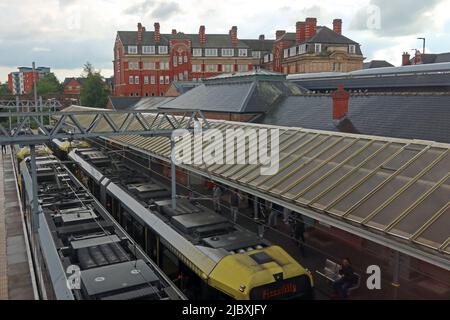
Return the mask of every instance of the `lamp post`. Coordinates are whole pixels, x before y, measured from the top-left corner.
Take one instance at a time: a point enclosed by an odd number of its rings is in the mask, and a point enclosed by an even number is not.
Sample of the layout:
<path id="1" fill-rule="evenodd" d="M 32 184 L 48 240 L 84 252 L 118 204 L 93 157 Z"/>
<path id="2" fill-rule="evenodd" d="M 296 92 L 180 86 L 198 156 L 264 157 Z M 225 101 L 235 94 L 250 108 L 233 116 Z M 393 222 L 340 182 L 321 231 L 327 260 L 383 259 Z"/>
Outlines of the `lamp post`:
<path id="1" fill-rule="evenodd" d="M 423 42 L 423 49 L 422 54 L 425 54 L 425 50 L 426 38 L 422 37 L 420 37 L 416 39 L 424 41 Z"/>

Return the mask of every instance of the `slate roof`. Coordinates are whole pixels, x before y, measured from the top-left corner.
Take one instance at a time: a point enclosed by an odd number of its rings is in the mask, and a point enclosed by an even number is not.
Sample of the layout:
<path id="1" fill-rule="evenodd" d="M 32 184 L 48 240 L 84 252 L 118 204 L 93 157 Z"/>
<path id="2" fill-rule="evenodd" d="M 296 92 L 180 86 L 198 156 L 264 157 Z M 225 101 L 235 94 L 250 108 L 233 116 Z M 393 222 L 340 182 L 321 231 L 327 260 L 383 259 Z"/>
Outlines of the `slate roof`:
<path id="1" fill-rule="evenodd" d="M 441 63 L 450 62 L 450 52 L 446 52 L 448 53 L 432 54 L 421 54 L 422 64 L 426 64 Z M 414 57 L 410 59 L 411 63 L 414 63 L 415 59 L 415 57 Z"/>
<path id="2" fill-rule="evenodd" d="M 173 85 L 176 87 L 177 91 L 181 94 L 183 94 L 192 89 L 200 85 L 202 83 L 198 81 L 173 81 L 172 84 Z"/>
<path id="3" fill-rule="evenodd" d="M 272 51 L 274 40 L 264 39 L 266 40 L 252 39 L 242 39 L 242 41 L 248 45 L 253 51 Z"/>
<path id="4" fill-rule="evenodd" d="M 339 44 L 353 44 L 357 45 L 358 43 L 342 35 L 337 33 L 329 28 L 324 26 L 322 26 L 317 28 L 316 34 L 308 40 L 305 42 L 310 43 L 318 43 Z"/>
<path id="5" fill-rule="evenodd" d="M 206 41 L 205 48 L 232 48 L 231 38 L 229 34 L 206 34 Z M 160 34 L 160 41 L 157 45 L 168 45 L 170 39 L 188 39 L 192 41 L 192 47 L 200 47 L 199 34 L 191 34 L 177 33 L 176 35 L 170 34 Z M 118 35 L 123 45 L 137 45 L 137 31 L 118 31 Z M 156 45 L 154 39 L 154 31 L 144 31 L 143 36 L 142 45 Z M 251 48 L 242 40 L 238 39 L 237 48 Z"/>
<path id="6" fill-rule="evenodd" d="M 140 101 L 141 97 L 119 97 L 109 96 L 109 101 L 114 110 L 122 110 L 131 109 Z"/>
<path id="7" fill-rule="evenodd" d="M 152 97 L 142 97 L 135 105 L 134 103 L 133 109 L 138 110 L 154 110 L 164 106 L 166 103 L 174 99 L 176 97 L 161 97 L 156 96 Z"/>
<path id="8" fill-rule="evenodd" d="M 199 109 L 203 111 L 243 113 L 264 113 L 275 103 L 282 97 L 294 94 L 300 94 L 306 91 L 289 82 L 285 81 L 285 75 L 262 70 L 216 76 L 213 78 L 205 79 L 202 84 L 195 88 L 190 90 L 164 105 L 164 108 L 191 109 Z"/>
<path id="9" fill-rule="evenodd" d="M 332 100 L 330 96 L 320 95 L 309 95 L 287 97 L 279 104 L 271 109 L 264 118 L 258 121 L 264 123 L 285 126 L 303 127 L 312 129 L 358 133 L 369 135 L 384 136 L 413 139 L 428 140 L 439 142 L 450 143 L 450 94 L 441 95 L 425 94 L 391 94 L 355 95 L 350 98 L 349 107 L 346 123 L 337 124 L 333 123 L 332 114 Z"/>
<path id="10" fill-rule="evenodd" d="M 395 67 L 392 64 L 384 60 L 372 60 L 372 61 L 364 63 L 363 65 L 363 69 L 370 69 L 388 67 Z"/>
<path id="11" fill-rule="evenodd" d="M 63 86 L 66 86 L 71 80 L 75 80 L 79 83 L 82 84 L 84 82 L 85 78 L 79 77 L 66 77 L 63 82 Z"/>

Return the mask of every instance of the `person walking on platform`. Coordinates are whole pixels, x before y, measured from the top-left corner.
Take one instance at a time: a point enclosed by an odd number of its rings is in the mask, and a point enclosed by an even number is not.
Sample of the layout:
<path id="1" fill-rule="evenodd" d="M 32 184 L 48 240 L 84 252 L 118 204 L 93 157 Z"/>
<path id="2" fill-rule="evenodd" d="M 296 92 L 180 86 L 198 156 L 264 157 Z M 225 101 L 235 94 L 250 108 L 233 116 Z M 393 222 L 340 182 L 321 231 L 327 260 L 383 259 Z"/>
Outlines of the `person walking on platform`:
<path id="1" fill-rule="evenodd" d="M 237 221 L 237 219 L 241 197 L 240 193 L 238 191 L 234 190 L 235 191 L 231 191 L 230 201 L 231 211 L 231 215 L 234 223 L 238 222 Z"/>
<path id="2" fill-rule="evenodd" d="M 6 145 L 2 144 L 2 148 L 1 146 L 2 150 L 2 154 L 6 154 L 7 152 Z"/>
<path id="3" fill-rule="evenodd" d="M 221 212 L 221 205 L 220 201 L 222 196 L 222 192 L 221 188 L 217 185 L 215 184 L 213 188 L 213 194 L 214 210 L 219 213 Z"/>

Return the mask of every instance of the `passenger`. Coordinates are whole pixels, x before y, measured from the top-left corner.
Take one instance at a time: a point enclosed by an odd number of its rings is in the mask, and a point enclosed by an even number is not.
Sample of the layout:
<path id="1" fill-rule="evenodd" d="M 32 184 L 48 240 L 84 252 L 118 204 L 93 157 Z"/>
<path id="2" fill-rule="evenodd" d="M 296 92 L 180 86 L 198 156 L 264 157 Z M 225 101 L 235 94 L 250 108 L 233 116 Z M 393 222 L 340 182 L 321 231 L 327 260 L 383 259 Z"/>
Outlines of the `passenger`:
<path id="1" fill-rule="evenodd" d="M 222 196 L 222 192 L 221 188 L 217 185 L 214 185 L 213 190 L 213 194 L 214 210 L 219 213 L 221 213 L 221 203 L 220 201 Z"/>
<path id="2" fill-rule="evenodd" d="M 291 215 L 292 215 L 292 211 L 291 210 L 287 208 L 283 208 L 283 222 L 287 225 L 289 224 L 289 220 Z"/>
<path id="3" fill-rule="evenodd" d="M 351 266 L 350 259 L 348 258 L 344 258 L 342 262 L 342 266 L 340 270 L 339 269 L 339 274 L 342 275 L 340 279 L 334 282 L 333 286 L 335 291 L 340 297 L 344 299 L 348 297 L 348 289 L 355 285 L 357 281 L 357 278 L 352 267 Z"/>
<path id="4" fill-rule="evenodd" d="M 232 218 L 234 223 L 236 223 L 239 209 L 240 201 L 242 200 L 242 196 L 240 195 L 239 191 L 231 191 L 230 201 L 231 211 Z"/>
<path id="5" fill-rule="evenodd" d="M 7 145 L 2 144 L 2 148 L 1 146 L 2 150 L 2 154 L 7 153 L 6 146 Z"/>
<path id="6" fill-rule="evenodd" d="M 276 204 L 272 204 L 268 220 L 268 224 L 270 228 L 271 227 L 276 228 L 276 227 L 278 223 L 277 219 L 280 214 L 282 210 L 282 207 Z"/>
<path id="7" fill-rule="evenodd" d="M 305 240 L 304 236 L 305 230 L 305 226 L 303 218 L 303 216 L 299 214 L 298 214 L 292 219 L 293 223 L 293 232 L 294 238 L 300 249 L 302 257 L 305 257 L 305 252 L 304 248 Z"/>

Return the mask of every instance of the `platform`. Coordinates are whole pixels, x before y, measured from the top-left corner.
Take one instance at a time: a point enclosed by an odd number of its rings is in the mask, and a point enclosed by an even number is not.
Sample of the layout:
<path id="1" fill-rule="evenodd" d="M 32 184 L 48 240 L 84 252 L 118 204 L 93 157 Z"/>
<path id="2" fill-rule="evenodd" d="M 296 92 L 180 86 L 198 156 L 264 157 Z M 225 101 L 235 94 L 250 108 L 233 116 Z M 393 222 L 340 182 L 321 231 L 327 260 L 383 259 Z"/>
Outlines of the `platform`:
<path id="1" fill-rule="evenodd" d="M 0 155 L 0 300 L 34 300 L 35 298 L 30 269 L 30 263 L 25 242 L 24 228 L 16 186 L 16 184 L 9 147 L 7 147 L 8 153 Z"/>

